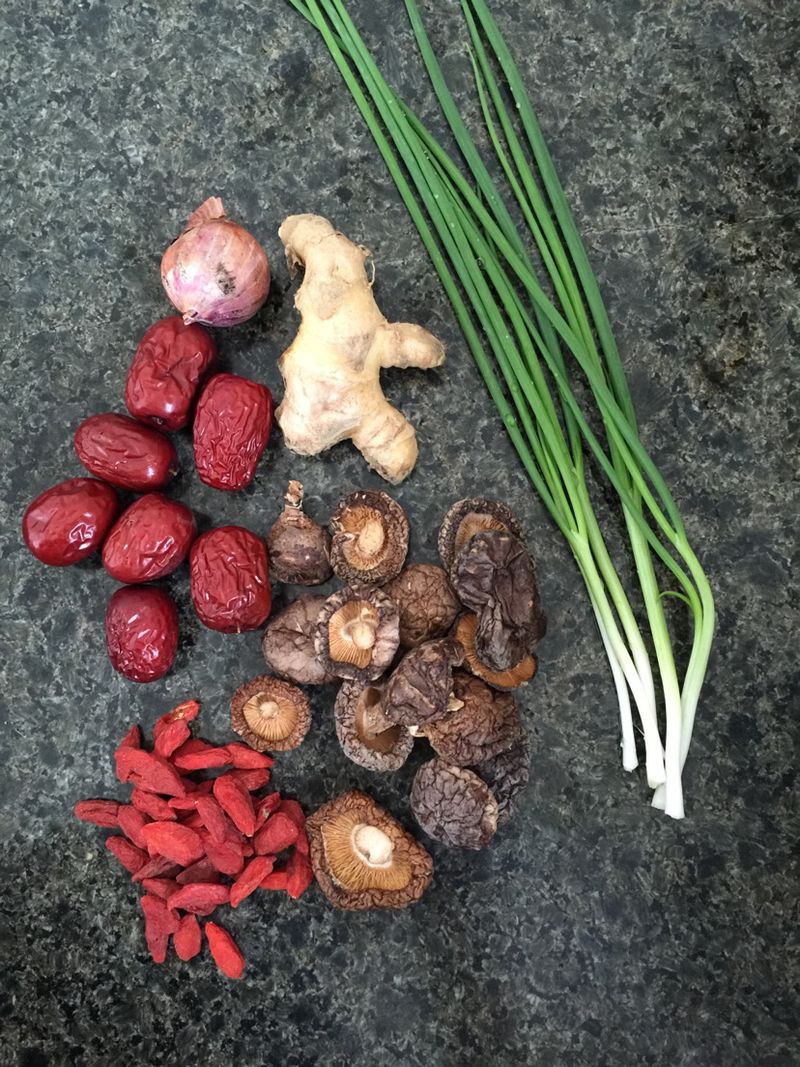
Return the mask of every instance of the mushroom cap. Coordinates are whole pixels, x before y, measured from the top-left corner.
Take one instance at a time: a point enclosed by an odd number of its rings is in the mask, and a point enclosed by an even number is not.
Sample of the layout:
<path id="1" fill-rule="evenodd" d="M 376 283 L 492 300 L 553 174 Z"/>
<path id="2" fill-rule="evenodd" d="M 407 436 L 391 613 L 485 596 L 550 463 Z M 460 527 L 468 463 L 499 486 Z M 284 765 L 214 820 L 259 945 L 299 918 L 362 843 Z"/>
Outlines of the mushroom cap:
<path id="1" fill-rule="evenodd" d="M 397 576 L 402 568 L 408 549 L 409 529 L 408 520 L 401 506 L 384 492 L 367 490 L 352 493 L 339 502 L 330 521 L 332 537 L 331 550 L 331 564 L 336 575 L 344 581 L 371 584 L 382 584 Z"/>
<path id="2" fill-rule="evenodd" d="M 494 671 L 505 671 L 518 664 L 544 634 L 546 621 L 541 610 L 533 560 L 522 542 L 512 534 L 491 530 L 476 534 L 469 541 L 456 559 L 451 576 L 456 593 L 465 606 L 478 614 L 478 623 L 475 635 L 475 648 L 481 660 Z"/>
<path id="3" fill-rule="evenodd" d="M 360 790 L 350 790 L 319 808 L 306 822 L 312 866 L 321 889 L 336 907 L 349 910 L 377 908 L 403 908 L 420 898 L 432 879 L 433 863 L 429 854 L 388 812 Z"/>
<path id="4" fill-rule="evenodd" d="M 330 560 L 330 537 L 327 531 L 302 511 L 303 487 L 300 482 L 290 481 L 285 497 L 285 508 L 271 528 L 267 538 L 271 576 L 282 582 L 303 585 L 318 585 L 330 578 L 332 571 Z"/>
<path id="5" fill-rule="evenodd" d="M 450 629 L 459 611 L 459 604 L 446 573 L 440 566 L 423 563 L 417 563 L 404 568 L 399 575 L 383 588 L 398 605 L 400 616 L 400 644 L 402 648 L 412 648 L 427 640 L 444 636 Z"/>
<path id="6" fill-rule="evenodd" d="M 506 671 L 493 671 L 479 658 L 475 645 L 475 638 L 478 625 L 478 616 L 470 611 L 459 618 L 453 635 L 462 645 L 465 651 L 464 666 L 472 673 L 496 689 L 503 691 L 515 689 L 529 680 L 535 675 L 538 665 L 536 657 L 532 652 L 527 654 L 516 664 Z"/>
<path id="7" fill-rule="evenodd" d="M 447 638 L 423 643 L 406 654 L 388 680 L 384 694 L 383 709 L 386 717 L 392 721 L 408 727 L 414 727 L 440 719 L 448 714 L 448 705 L 452 691 L 453 667 L 460 665 L 463 660 L 463 649 L 458 642 Z"/>
<path id="8" fill-rule="evenodd" d="M 315 649 L 322 665 L 329 673 L 339 677 L 359 680 L 365 682 L 378 678 L 390 665 L 399 645 L 399 613 L 394 601 L 379 589 L 363 585 L 345 587 L 327 598 L 318 617 L 315 635 Z"/>
<path id="9" fill-rule="evenodd" d="M 515 799 L 529 781 L 530 764 L 529 745 L 525 738 L 514 746 L 474 766 L 473 770 L 484 780 L 493 792 L 498 803 L 498 827 L 508 821 L 513 811 Z"/>
<path id="10" fill-rule="evenodd" d="M 495 691 L 479 679 L 463 671 L 454 671 L 453 676 L 453 709 L 443 718 L 425 725 L 420 731 L 427 739 L 439 757 L 449 764 L 463 767 L 485 762 L 524 740 L 524 733 L 516 703 L 510 694 Z"/>
<path id="11" fill-rule="evenodd" d="M 310 707 L 307 697 L 299 688 L 270 674 L 254 678 L 237 689 L 231 700 L 231 721 L 233 730 L 240 735 L 247 744 L 257 751 L 286 751 L 298 747 L 306 736 L 311 722 Z"/>
<path id="12" fill-rule="evenodd" d="M 498 501 L 494 501 L 483 498 L 467 498 L 453 504 L 446 514 L 439 532 L 438 550 L 446 571 L 449 573 L 457 557 L 465 546 L 474 535 L 485 530 L 497 530 L 509 532 L 521 539 L 523 538 L 521 527 L 508 506 Z"/>
<path id="13" fill-rule="evenodd" d="M 288 604 L 283 610 L 269 620 L 262 639 L 262 651 L 267 664 L 275 675 L 296 684 L 319 685 L 335 681 L 335 676 L 328 673 L 317 655 L 314 644 L 317 620 L 326 600 L 325 596 L 305 595 Z"/>
<path id="14" fill-rule="evenodd" d="M 404 764 L 413 747 L 414 738 L 405 728 L 386 719 L 382 712 L 381 701 L 385 682 L 378 681 L 366 684 L 350 680 L 343 683 L 336 698 L 334 709 L 336 733 L 343 751 L 354 762 L 373 771 L 394 771 Z"/>
<path id="15" fill-rule="evenodd" d="M 498 803 L 487 784 L 473 771 L 450 765 L 438 758 L 421 765 L 415 776 L 411 792 L 411 806 L 418 823 L 430 837 L 448 846 L 480 849 L 488 845 L 496 832 L 498 817 Z"/>

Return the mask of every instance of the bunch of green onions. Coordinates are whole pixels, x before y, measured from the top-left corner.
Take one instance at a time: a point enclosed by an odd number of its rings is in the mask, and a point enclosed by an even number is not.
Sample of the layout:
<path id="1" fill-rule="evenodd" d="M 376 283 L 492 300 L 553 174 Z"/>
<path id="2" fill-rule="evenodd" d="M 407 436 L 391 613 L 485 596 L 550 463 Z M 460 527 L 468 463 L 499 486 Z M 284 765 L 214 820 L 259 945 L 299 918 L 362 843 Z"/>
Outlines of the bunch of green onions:
<path id="1" fill-rule="evenodd" d="M 386 82 L 341 0 L 288 0 L 319 32 L 370 130 L 447 293 L 467 343 L 528 476 L 573 553 L 587 589 L 610 665 L 619 703 L 623 767 L 630 772 L 639 765 L 631 697 L 644 739 L 647 782 L 654 791 L 653 804 L 677 819 L 684 816 L 682 776 L 713 636 L 714 605 L 709 583 L 688 541 L 678 509 L 659 471 L 640 442 L 633 403 L 600 292 L 517 67 L 485 0 L 461 0 L 477 94 L 489 141 L 525 227 L 518 227 L 455 105 L 425 31 L 415 0 L 404 0 L 413 34 L 461 159 L 457 164 Z M 623 513 L 659 675 L 665 725 L 663 743 L 650 653 L 590 502 L 586 460 L 591 458 L 615 491 Z M 663 604 L 666 595 L 682 598 L 692 615 L 694 640 L 683 677 L 679 679 Z M 582 395 L 594 409 L 588 417 L 572 386 L 575 373 L 583 377 Z M 661 589 L 656 571 L 656 559 L 677 588 Z M 592 431 L 598 415 L 603 433 Z"/>

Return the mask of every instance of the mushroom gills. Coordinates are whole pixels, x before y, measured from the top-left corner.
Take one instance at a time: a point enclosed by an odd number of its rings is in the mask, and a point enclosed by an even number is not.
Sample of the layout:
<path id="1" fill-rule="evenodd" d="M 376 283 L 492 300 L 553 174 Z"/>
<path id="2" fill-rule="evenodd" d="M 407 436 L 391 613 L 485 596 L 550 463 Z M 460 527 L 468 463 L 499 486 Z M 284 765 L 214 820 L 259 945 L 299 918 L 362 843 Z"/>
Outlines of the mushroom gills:
<path id="1" fill-rule="evenodd" d="M 256 735 L 267 741 L 279 741 L 288 736 L 294 727 L 296 716 L 295 709 L 290 703 L 274 699 L 267 693 L 261 692 L 248 699 L 243 708 L 243 715 L 248 726 Z"/>
<path id="2" fill-rule="evenodd" d="M 379 512 L 369 507 L 356 507 L 345 513 L 340 520 L 345 537 L 343 548 L 349 563 L 359 569 L 372 569 L 380 559 L 386 542 L 386 534 L 383 518 Z"/>
<path id="3" fill-rule="evenodd" d="M 394 844 L 389 835 L 379 828 L 363 822 L 361 818 L 362 813 L 354 811 L 343 811 L 335 814 L 322 825 L 321 830 L 324 849 L 331 876 L 343 888 L 356 892 L 370 889 L 391 890 L 401 890 L 408 886 L 412 876 L 412 866 L 405 856 L 396 854 Z"/>
<path id="4" fill-rule="evenodd" d="M 378 612 L 366 601 L 351 600 L 347 602 L 333 614 L 328 624 L 328 628 L 330 655 L 333 660 L 364 668 L 370 664 L 379 622 Z"/>

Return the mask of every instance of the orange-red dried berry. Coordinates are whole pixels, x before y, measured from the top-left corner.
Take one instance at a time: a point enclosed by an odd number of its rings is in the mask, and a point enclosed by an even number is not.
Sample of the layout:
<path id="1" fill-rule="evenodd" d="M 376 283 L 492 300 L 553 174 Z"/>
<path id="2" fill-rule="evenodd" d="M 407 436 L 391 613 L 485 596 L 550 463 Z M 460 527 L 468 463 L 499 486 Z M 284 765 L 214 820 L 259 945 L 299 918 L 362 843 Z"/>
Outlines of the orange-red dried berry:
<path id="1" fill-rule="evenodd" d="M 189 913 L 181 919 L 177 929 L 173 936 L 173 943 L 176 953 L 181 960 L 186 961 L 190 960 L 200 952 L 202 940 L 201 928 L 195 915 Z"/>
<path id="2" fill-rule="evenodd" d="M 153 730 L 153 738 L 156 742 L 163 731 L 173 723 L 182 721 L 188 723 L 197 718 L 200 710 L 200 703 L 194 700 L 189 700 L 178 705 L 169 712 L 159 718 L 154 725 Z"/>
<path id="3" fill-rule="evenodd" d="M 106 839 L 105 846 L 131 874 L 135 874 L 147 863 L 148 857 L 147 853 L 134 845 L 124 837 L 117 835 L 112 835 Z"/>
<path id="4" fill-rule="evenodd" d="M 217 883 L 220 881 L 220 874 L 205 856 L 204 857 L 195 863 L 186 868 L 179 873 L 176 878 L 177 883 L 181 885 L 198 882 Z"/>
<path id="5" fill-rule="evenodd" d="M 273 767 L 274 761 L 270 756 L 256 751 L 243 743 L 234 742 L 226 745 L 229 756 L 229 761 L 234 768 L 243 769 L 267 769 Z"/>
<path id="6" fill-rule="evenodd" d="M 171 758 L 174 765 L 185 773 L 189 773 L 200 770 L 221 767 L 227 765 L 230 761 L 226 747 L 213 745 L 198 739 L 194 738 L 188 740 L 175 751 Z"/>
<path id="7" fill-rule="evenodd" d="M 274 792 L 262 797 L 254 800 L 254 809 L 256 817 L 257 826 L 260 826 L 269 816 L 273 812 L 279 808 L 281 803 L 281 798 L 279 792 Z"/>
<path id="8" fill-rule="evenodd" d="M 213 795 L 239 831 L 249 837 L 253 835 L 255 828 L 255 814 L 252 800 L 246 787 L 231 774 L 223 774 L 214 781 Z"/>
<path id="9" fill-rule="evenodd" d="M 131 748 L 138 749 L 142 748 L 142 735 L 139 725 L 133 725 L 119 744 L 115 753 L 124 748 Z"/>
<path id="10" fill-rule="evenodd" d="M 306 818 L 302 808 L 298 801 L 287 799 L 282 799 L 279 810 L 290 818 L 297 826 L 301 828 L 305 826 Z"/>
<path id="11" fill-rule="evenodd" d="M 265 877 L 271 872 L 275 857 L 257 856 L 249 862 L 230 888 L 230 901 L 231 907 L 236 908 L 241 902 L 258 888 Z"/>
<path id="12" fill-rule="evenodd" d="M 171 879 L 176 877 L 182 869 L 180 864 L 176 864 L 170 859 L 160 856 L 156 856 L 151 859 L 142 866 L 132 877 L 132 882 L 142 882 L 148 878 L 166 878 Z"/>
<path id="13" fill-rule="evenodd" d="M 81 820 L 103 828 L 115 828 L 118 824 L 118 811 L 120 807 L 118 801 L 102 799 L 91 799 L 76 803 L 73 810 L 76 817 Z"/>
<path id="14" fill-rule="evenodd" d="M 241 847 L 229 841 L 216 844 L 209 839 L 204 842 L 208 860 L 219 873 L 231 876 L 236 876 L 242 868 L 244 863 Z"/>
<path id="15" fill-rule="evenodd" d="M 201 858 L 204 852 L 202 843 L 196 832 L 187 826 L 172 822 L 156 822 L 145 825 L 142 831 L 150 855 L 157 854 L 183 866 L 188 866 Z"/>
<path id="16" fill-rule="evenodd" d="M 236 979 L 241 978 L 245 965 L 244 957 L 230 934 L 213 922 L 206 922 L 205 927 L 205 933 L 213 959 L 220 970 L 228 977 Z"/>
<path id="17" fill-rule="evenodd" d="M 127 838 L 138 848 L 146 850 L 147 844 L 142 832 L 144 826 L 148 824 L 148 818 L 141 812 L 131 805 L 119 805 L 118 822 L 120 828 Z"/>
<path id="18" fill-rule="evenodd" d="M 153 792 L 175 797 L 183 797 L 187 791 L 185 785 L 176 771 L 166 759 L 155 754 L 140 749 L 123 748 L 117 750 L 115 756 L 117 776 L 121 782 L 134 781 L 135 785 Z"/>
<path id="19" fill-rule="evenodd" d="M 145 936 L 149 951 L 154 961 L 158 963 L 163 963 L 166 957 L 166 953 L 169 936 L 177 930 L 179 919 L 176 913 L 170 909 L 164 901 L 152 895 L 146 895 L 139 899 L 145 918 Z"/>
<path id="20" fill-rule="evenodd" d="M 197 813 L 205 826 L 211 839 L 216 843 L 222 843 L 228 835 L 229 822 L 216 799 L 212 796 L 202 796 L 197 799 Z"/>
<path id="21" fill-rule="evenodd" d="M 156 821 L 167 821 L 176 819 L 175 813 L 171 808 L 168 801 L 154 793 L 137 787 L 132 790 L 131 797 L 131 803 L 136 809 L 149 816 Z"/>
<path id="22" fill-rule="evenodd" d="M 297 825 L 280 809 L 270 817 L 260 830 L 258 830 L 253 840 L 256 853 L 262 855 L 278 853 L 294 844 L 298 837 L 299 831 Z"/>
<path id="23" fill-rule="evenodd" d="M 177 909 L 196 914 L 206 915 L 211 913 L 217 907 L 229 901 L 230 892 L 227 886 L 216 883 L 191 883 L 181 887 L 173 896 L 169 898 L 168 904 L 171 909 Z"/>
<path id="24" fill-rule="evenodd" d="M 309 859 L 298 850 L 294 850 L 289 859 L 287 866 L 287 882 L 286 889 L 290 897 L 297 900 L 311 883 L 314 878 L 313 870 Z"/>
<path id="25" fill-rule="evenodd" d="M 284 867 L 273 871 L 265 877 L 261 884 L 261 889 L 280 890 L 286 891 L 289 877 L 287 869 Z"/>
<path id="26" fill-rule="evenodd" d="M 162 878 L 148 878 L 141 879 L 141 885 L 147 894 L 166 900 L 177 891 L 180 887 L 178 882 L 172 879 Z"/>
<path id="27" fill-rule="evenodd" d="M 164 757 L 168 758 L 191 737 L 190 726 L 183 720 L 177 720 L 166 725 L 159 735 L 155 737 L 154 746 L 155 753 Z"/>
<path id="28" fill-rule="evenodd" d="M 237 769 L 229 772 L 230 777 L 237 781 L 249 792 L 253 792 L 261 788 L 269 782 L 271 777 L 271 773 L 268 769 L 260 768 L 254 768 L 252 769 Z"/>

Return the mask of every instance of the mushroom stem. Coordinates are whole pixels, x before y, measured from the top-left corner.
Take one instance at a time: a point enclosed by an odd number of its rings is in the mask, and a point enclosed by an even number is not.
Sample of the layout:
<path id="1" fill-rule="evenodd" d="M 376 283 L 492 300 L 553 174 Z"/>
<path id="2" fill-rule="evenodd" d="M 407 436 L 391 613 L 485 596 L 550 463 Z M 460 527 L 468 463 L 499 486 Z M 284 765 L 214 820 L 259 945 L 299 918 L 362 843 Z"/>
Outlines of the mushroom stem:
<path id="1" fill-rule="evenodd" d="M 304 495 L 304 486 L 298 481 L 294 480 L 290 480 L 284 498 L 286 506 L 297 509 L 301 509 Z"/>
<path id="2" fill-rule="evenodd" d="M 354 849 L 365 864 L 374 868 L 387 868 L 391 866 L 394 847 L 392 842 L 388 835 L 375 826 L 361 823 L 356 825 L 352 830 L 351 839 Z"/>
<path id="3" fill-rule="evenodd" d="M 372 648 L 375 643 L 375 628 L 370 622 L 362 620 L 358 620 L 349 626 L 349 634 L 356 647 L 362 650 L 367 650 Z"/>
<path id="4" fill-rule="evenodd" d="M 385 532 L 382 522 L 377 519 L 372 519 L 366 523 L 358 535 L 358 546 L 360 551 L 366 556 L 372 556 L 378 553 L 385 543 Z"/>

